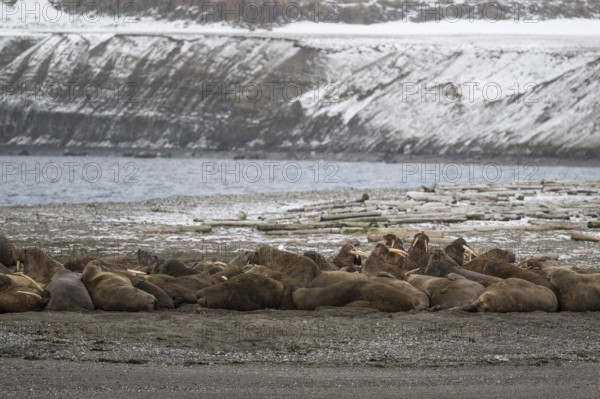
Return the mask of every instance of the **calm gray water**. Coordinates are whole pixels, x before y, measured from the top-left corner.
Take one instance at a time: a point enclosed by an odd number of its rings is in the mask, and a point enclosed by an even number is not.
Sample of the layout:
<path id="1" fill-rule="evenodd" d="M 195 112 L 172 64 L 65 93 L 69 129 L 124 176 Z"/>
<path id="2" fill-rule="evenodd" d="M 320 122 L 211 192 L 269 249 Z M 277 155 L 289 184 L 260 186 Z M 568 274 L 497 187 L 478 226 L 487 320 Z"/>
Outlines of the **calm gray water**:
<path id="1" fill-rule="evenodd" d="M 440 163 L 407 162 L 392 164 L 377 162 L 284 161 L 254 160 L 215 160 L 168 158 L 146 159 L 101 157 L 25 156 L 0 156 L 0 205 L 47 203 L 70 203 L 112 201 L 130 201 L 177 195 L 244 194 L 266 192 L 325 190 L 344 188 L 413 188 L 436 183 L 442 185 L 476 183 L 538 182 L 544 179 L 590 180 L 600 178 L 600 167 L 542 166 L 521 163 L 505 164 L 461 161 Z"/>

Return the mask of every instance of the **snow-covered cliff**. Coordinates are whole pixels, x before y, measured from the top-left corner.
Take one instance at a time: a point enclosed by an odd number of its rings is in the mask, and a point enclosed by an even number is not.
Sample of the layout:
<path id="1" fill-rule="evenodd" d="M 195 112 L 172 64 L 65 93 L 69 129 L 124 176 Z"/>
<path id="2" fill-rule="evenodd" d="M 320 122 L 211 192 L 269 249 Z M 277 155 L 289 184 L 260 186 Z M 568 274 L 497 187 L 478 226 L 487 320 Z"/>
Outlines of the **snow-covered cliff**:
<path id="1" fill-rule="evenodd" d="M 554 156 L 596 156 L 600 147 L 600 33 L 598 20 L 548 21 L 532 25 L 503 20 L 495 24 L 475 21 L 462 26 L 464 35 L 416 35 L 420 29 L 403 22 L 366 26 L 294 24 L 267 32 L 208 27 L 195 29 L 176 24 L 141 21 L 137 25 L 117 26 L 110 22 L 89 27 L 79 21 L 70 25 L 33 23 L 25 32 L 12 18 L 0 31 L 0 144 L 51 145 L 77 147 L 238 149 L 343 151 L 399 154 L 530 154 Z M 461 24 L 440 25 L 430 22 L 420 25 L 454 34 Z M 499 35 L 502 25 L 516 34 Z"/>

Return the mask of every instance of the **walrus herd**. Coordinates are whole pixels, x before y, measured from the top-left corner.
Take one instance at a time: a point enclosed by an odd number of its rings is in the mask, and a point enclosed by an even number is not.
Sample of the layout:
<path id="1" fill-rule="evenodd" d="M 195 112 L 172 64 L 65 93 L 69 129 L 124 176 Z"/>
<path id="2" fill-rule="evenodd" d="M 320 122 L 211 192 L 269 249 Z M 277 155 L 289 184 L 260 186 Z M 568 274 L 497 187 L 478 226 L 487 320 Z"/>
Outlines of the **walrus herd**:
<path id="1" fill-rule="evenodd" d="M 580 268 L 557 264 L 541 258 L 529 257 L 517 262 L 513 252 L 497 248 L 481 254 L 461 237 L 443 248 L 431 248 L 426 234 L 420 233 L 415 235 L 409 248 L 405 249 L 401 239 L 392 234 L 385 235 L 383 242 L 377 244 L 370 253 L 358 250 L 349 244 L 342 246 L 337 255 L 331 260 L 313 251 L 297 254 L 265 245 L 260 246 L 254 251 L 242 252 L 227 262 L 216 261 L 185 264 L 177 259 L 162 259 L 146 250 L 137 250 L 137 265 L 131 266 L 124 255 L 101 258 L 78 258 L 62 264 L 37 247 L 18 248 L 4 235 L 0 233 L 0 313 L 48 310 L 55 311 L 147 311 L 171 309 L 193 303 L 202 307 L 247 311 L 269 308 L 287 310 L 313 310 L 325 307 L 348 307 L 371 308 L 386 312 L 453 309 L 473 312 L 600 311 L 600 271 L 593 268 Z"/>

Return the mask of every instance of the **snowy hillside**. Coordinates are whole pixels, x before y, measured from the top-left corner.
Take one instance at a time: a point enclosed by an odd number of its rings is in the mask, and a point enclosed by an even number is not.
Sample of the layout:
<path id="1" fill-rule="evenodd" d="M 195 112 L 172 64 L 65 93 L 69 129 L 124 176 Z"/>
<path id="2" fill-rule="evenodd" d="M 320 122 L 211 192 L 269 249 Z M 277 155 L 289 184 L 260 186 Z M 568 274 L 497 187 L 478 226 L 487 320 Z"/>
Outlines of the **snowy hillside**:
<path id="1" fill-rule="evenodd" d="M 529 154 L 572 157 L 594 157 L 600 148 L 600 19 L 550 19 L 531 24 L 509 20 L 412 23 L 400 21 L 370 25 L 295 23 L 267 30 L 257 29 L 252 31 L 221 24 L 203 24 L 152 18 L 157 8 L 148 7 L 143 18 L 132 24 L 117 23 L 106 14 L 90 25 L 89 15 L 49 24 L 47 17 L 23 23 L 22 16 L 5 5 L 0 33 L 0 144 L 49 145 L 77 147 L 238 149 L 342 151 L 400 154 Z M 49 4 L 42 1 L 40 11 Z"/>

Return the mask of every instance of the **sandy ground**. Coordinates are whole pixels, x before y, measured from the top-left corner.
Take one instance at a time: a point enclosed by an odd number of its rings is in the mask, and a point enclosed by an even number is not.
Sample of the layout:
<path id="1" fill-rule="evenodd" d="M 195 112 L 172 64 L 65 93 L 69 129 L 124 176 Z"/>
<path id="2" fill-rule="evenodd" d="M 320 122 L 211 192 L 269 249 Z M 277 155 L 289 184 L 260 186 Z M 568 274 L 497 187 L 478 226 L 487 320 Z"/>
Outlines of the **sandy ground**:
<path id="1" fill-rule="evenodd" d="M 360 396 L 445 397 L 449 395 L 497 398 L 527 396 L 553 398 L 595 398 L 600 394 L 600 343 L 597 338 L 600 321 L 600 313 L 472 314 L 452 311 L 385 314 L 376 311 L 349 309 L 325 309 L 313 312 L 289 311 L 259 311 L 246 313 L 200 309 L 191 306 L 178 311 L 145 313 L 62 313 L 50 312 L 0 315 L 2 334 L 1 361 L 3 397 L 79 397 L 83 396 L 110 397 L 120 394 L 130 397 L 196 397 L 200 395 L 243 396 L 291 395 L 312 396 Z"/>
<path id="2" fill-rule="evenodd" d="M 131 397 L 266 396 L 309 396 L 498 397 L 596 398 L 600 396 L 600 313 L 580 313 L 476 314 L 452 311 L 385 314 L 371 310 L 332 308 L 312 312 L 267 310 L 252 312 L 209 310 L 190 305 L 175 310 L 146 313 L 95 312 L 81 313 L 44 312 L 0 315 L 0 388 L 3 397 Z M 273 237 L 252 229 L 218 228 L 204 235 L 195 233 L 150 235 L 140 232 L 142 227 L 192 223 L 197 217 L 232 218 L 239 209 L 245 209 L 252 220 L 262 216 L 285 217 L 285 209 L 300 204 L 356 198 L 358 193 L 348 190 L 325 193 L 270 194 L 232 197 L 176 198 L 130 203 L 110 203 L 5 207 L 0 209 L 4 232 L 19 245 L 39 245 L 61 260 L 87 252 L 110 254 L 143 247 L 165 257 L 174 256 L 189 260 L 212 258 L 227 260 L 236 250 L 256 247 L 257 243 L 268 242 L 299 250 L 324 248 L 324 253 L 331 256 L 340 240 L 358 240 L 362 248 L 371 248 L 365 234 L 353 236 L 339 234 Z M 517 249 L 520 255 L 559 250 L 572 264 L 598 266 L 598 243 L 572 241 L 564 231 L 517 232 L 497 231 L 478 233 L 466 231 L 464 235 L 478 246 L 496 245 Z M 392 190 L 372 190 L 371 197 L 380 198 L 396 195 Z M 413 226 L 442 229 L 443 225 Z"/>

